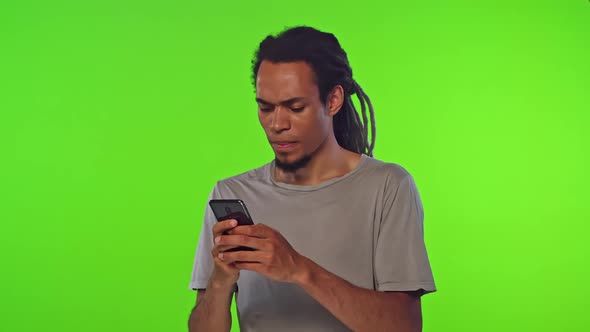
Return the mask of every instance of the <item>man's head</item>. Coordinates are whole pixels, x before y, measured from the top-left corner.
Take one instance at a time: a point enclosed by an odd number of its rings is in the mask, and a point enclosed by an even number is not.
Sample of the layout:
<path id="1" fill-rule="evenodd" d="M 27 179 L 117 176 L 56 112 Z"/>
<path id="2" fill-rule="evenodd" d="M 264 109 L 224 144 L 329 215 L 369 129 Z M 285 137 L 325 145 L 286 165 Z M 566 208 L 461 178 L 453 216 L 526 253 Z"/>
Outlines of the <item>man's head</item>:
<path id="1" fill-rule="evenodd" d="M 275 152 L 277 166 L 287 170 L 295 170 L 305 165 L 314 153 L 330 135 L 334 136 L 340 146 L 354 152 L 372 155 L 375 133 L 373 110 L 368 97 L 353 79 L 352 72 L 345 52 L 334 35 L 306 27 L 298 27 L 284 31 L 276 37 L 269 36 L 261 42 L 253 60 L 253 80 L 256 90 L 256 97 L 259 107 L 259 119 Z M 356 111 L 350 97 L 357 93 L 362 109 L 363 123 Z M 368 129 L 365 103 L 368 104 L 371 117 L 371 144 L 368 143 Z"/>

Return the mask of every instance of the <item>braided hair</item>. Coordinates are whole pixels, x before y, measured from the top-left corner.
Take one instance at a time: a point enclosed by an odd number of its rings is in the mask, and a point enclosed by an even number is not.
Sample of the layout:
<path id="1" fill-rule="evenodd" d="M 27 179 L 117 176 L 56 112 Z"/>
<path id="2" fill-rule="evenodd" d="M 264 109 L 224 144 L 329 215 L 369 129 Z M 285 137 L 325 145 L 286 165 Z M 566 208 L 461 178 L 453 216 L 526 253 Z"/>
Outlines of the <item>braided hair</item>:
<path id="1" fill-rule="evenodd" d="M 310 65 L 314 73 L 315 82 L 318 86 L 321 100 L 326 104 L 329 94 L 336 85 L 341 85 L 344 91 L 344 102 L 339 112 L 334 116 L 333 121 L 334 134 L 339 145 L 347 150 L 372 156 L 375 143 L 375 134 L 376 130 L 373 106 L 368 96 L 353 78 L 353 74 L 346 54 L 333 34 L 322 32 L 310 27 L 301 26 L 288 29 L 282 32 L 276 37 L 269 35 L 260 43 L 252 61 L 253 74 L 252 79 L 255 87 L 258 70 L 263 60 L 267 60 L 274 63 L 303 61 Z M 360 103 L 362 119 L 359 115 L 352 101 L 352 95 L 356 95 Z M 367 116 L 367 108 L 369 113 L 371 133 L 369 142 L 369 122 Z"/>

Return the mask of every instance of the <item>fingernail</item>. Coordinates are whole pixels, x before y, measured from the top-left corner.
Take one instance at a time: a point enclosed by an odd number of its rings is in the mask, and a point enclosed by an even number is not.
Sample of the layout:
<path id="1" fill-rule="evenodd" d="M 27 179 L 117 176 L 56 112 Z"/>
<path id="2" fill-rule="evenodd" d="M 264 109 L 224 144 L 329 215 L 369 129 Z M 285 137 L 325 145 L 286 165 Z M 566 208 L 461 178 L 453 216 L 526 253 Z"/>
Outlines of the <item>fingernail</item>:
<path id="1" fill-rule="evenodd" d="M 230 226 L 237 226 L 237 220 L 232 220 L 230 224 L 232 225 Z"/>
<path id="2" fill-rule="evenodd" d="M 220 237 L 219 236 L 215 238 L 215 242 L 218 243 L 220 242 Z"/>
<path id="3" fill-rule="evenodd" d="M 223 253 L 219 253 L 218 256 L 220 259 L 223 259 L 223 255 L 224 257 Z"/>

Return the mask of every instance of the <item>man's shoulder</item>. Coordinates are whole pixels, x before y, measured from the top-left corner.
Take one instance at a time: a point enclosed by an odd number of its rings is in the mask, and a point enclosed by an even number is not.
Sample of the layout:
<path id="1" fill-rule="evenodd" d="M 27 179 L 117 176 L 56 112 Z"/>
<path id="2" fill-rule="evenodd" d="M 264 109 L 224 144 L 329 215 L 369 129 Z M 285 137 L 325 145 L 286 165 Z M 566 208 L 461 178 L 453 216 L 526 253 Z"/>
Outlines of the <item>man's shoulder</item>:
<path id="1" fill-rule="evenodd" d="M 378 159 L 373 158 L 369 158 L 366 167 L 366 173 L 371 174 L 382 181 L 398 183 L 406 178 L 411 176 L 410 172 L 403 166 L 399 164 L 394 162 L 390 162 Z"/>

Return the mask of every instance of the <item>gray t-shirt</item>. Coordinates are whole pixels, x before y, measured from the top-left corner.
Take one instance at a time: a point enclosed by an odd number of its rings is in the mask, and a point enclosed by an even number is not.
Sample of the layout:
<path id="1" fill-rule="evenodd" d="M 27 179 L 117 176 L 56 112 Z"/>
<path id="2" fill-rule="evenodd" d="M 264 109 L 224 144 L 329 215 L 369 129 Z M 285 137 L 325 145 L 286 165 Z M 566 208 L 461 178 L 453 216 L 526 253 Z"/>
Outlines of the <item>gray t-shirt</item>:
<path id="1" fill-rule="evenodd" d="M 422 203 L 412 176 L 401 166 L 362 155 L 359 166 L 343 176 L 326 181 L 318 185 L 304 186 L 281 183 L 274 180 L 274 161 L 242 174 L 217 182 L 210 195 L 212 199 L 243 199 L 255 223 L 263 223 L 279 231 L 297 251 L 329 271 L 357 286 L 378 291 L 407 291 L 423 289 L 426 293 L 436 291 L 424 241 Z M 241 331 L 250 332 L 277 331 L 351 331 L 328 311 L 299 287 L 293 284 L 273 281 L 255 272 L 242 270 L 238 281 L 237 307 Z M 205 289 L 213 269 L 211 251 L 213 247 L 212 228 L 216 221 L 211 209 L 207 206 L 191 277 L 190 289 Z"/>

